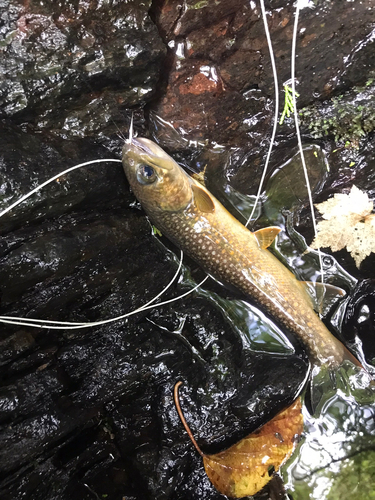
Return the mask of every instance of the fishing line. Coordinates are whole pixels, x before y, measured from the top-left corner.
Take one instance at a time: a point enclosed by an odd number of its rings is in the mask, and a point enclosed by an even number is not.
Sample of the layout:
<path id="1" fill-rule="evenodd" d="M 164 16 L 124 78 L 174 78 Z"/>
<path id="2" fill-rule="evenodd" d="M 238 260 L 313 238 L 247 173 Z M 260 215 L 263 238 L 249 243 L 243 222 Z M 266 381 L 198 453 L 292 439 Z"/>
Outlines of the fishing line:
<path id="1" fill-rule="evenodd" d="M 0 322 L 14 325 L 25 326 L 30 326 L 36 328 L 46 328 L 58 330 L 67 330 L 79 328 L 87 328 L 102 325 L 123 319 L 144 310 L 155 306 L 154 302 L 163 294 L 164 294 L 177 278 L 181 270 L 183 259 L 183 253 L 181 249 L 180 261 L 177 270 L 169 283 L 151 300 L 142 306 L 126 314 L 105 320 L 88 323 L 81 323 L 66 321 L 59 321 L 45 320 L 33 318 L 23 318 L 15 316 L 0 316 Z M 30 191 L 8 207 L 0 212 L 1 217 L 26 200 L 35 193 L 55 180 L 62 176 L 80 168 L 96 163 L 105 162 L 113 162 L 122 163 L 122 160 L 112 159 L 101 159 L 99 160 L 93 160 L 75 165 L 57 174 Z M 173 300 L 177 300 L 187 295 L 184 294 L 163 303 L 166 304 Z M 206 281 L 207 276 L 202 282 L 189 292 L 190 294 Z M 132 116 L 130 137 L 132 137 L 133 131 L 133 116 Z"/>
<path id="2" fill-rule="evenodd" d="M 182 250 L 178 269 L 172 279 L 164 289 L 152 299 L 143 306 L 127 314 L 101 322 L 83 323 L 45 320 L 30 318 L 24 318 L 8 316 L 0 316 L 0 322 L 19 325 L 22 326 L 32 326 L 42 328 L 67 329 L 72 328 L 71 324 L 76 328 L 92 326 L 97 326 L 111 321 L 115 321 L 136 313 L 153 303 L 156 300 L 170 287 L 177 277 L 181 269 L 183 258 L 183 254 Z M 101 159 L 82 163 L 69 168 L 55 175 L 26 194 L 5 209 L 0 212 L 0 218 L 37 192 L 58 178 L 74 170 L 93 164 L 103 162 L 118 162 L 122 163 L 122 161 L 118 159 Z M 131 127 L 131 133 L 130 137 L 132 137 L 132 132 L 133 118 L 132 116 Z M 53 325 L 64 325 L 62 326 L 51 326 Z"/>
<path id="3" fill-rule="evenodd" d="M 139 312 L 152 308 L 171 303 L 185 297 L 203 285 L 209 276 L 207 276 L 197 285 L 187 292 L 179 296 L 157 304 L 153 304 L 173 283 L 181 270 L 183 258 L 182 250 L 178 268 L 172 279 L 164 289 L 152 299 L 144 305 L 126 314 L 98 322 L 82 323 L 65 322 L 6 316 L 0 316 L 0 322 L 24 326 L 29 326 L 41 328 L 58 329 L 74 329 L 98 326 L 121 320 Z M 274 144 L 278 121 L 279 99 L 279 92 L 277 72 L 272 44 L 268 26 L 264 4 L 264 0 L 260 0 L 262 15 L 267 42 L 270 54 L 271 64 L 273 73 L 275 93 L 275 108 L 273 128 L 270 144 L 263 172 L 253 208 L 251 213 L 245 225 L 246 227 L 252 219 L 260 197 Z M 315 234 L 317 234 L 316 224 L 312 201 L 311 191 L 304 157 L 303 153 L 296 108 L 295 82 L 294 78 L 295 70 L 296 34 L 298 25 L 299 7 L 297 2 L 292 45 L 292 60 L 291 64 L 292 68 L 292 95 L 294 107 L 294 112 L 298 142 L 308 191 Z M 54 176 L 35 188 L 5 209 L 0 212 L 1 217 L 43 188 L 58 178 L 79 168 L 93 164 L 103 162 L 123 162 L 118 159 L 98 159 L 76 165 L 65 170 Z M 129 130 L 129 139 L 125 142 L 131 142 L 133 135 L 133 114 Z M 323 282 L 323 270 L 321 252 L 318 250 L 319 258 L 321 269 L 321 276 Z"/>
<path id="4" fill-rule="evenodd" d="M 94 322 L 79 323 L 75 322 L 68 322 L 48 320 L 43 320 L 31 318 L 25 318 L 9 316 L 0 316 L 0 322 L 22 326 L 29 326 L 38 328 L 57 329 L 61 329 L 65 330 L 91 327 L 98 326 L 121 320 L 125 318 L 147 309 L 168 303 L 173 300 L 178 300 L 180 297 L 178 297 L 155 305 L 152 303 L 156 300 L 171 286 L 178 276 L 181 270 L 183 261 L 183 251 L 181 250 L 178 268 L 169 283 L 165 286 L 163 290 L 145 304 L 138 308 L 128 313 L 112 318 L 105 320 Z M 201 283 L 194 288 L 199 287 Z M 184 296 L 187 294 L 183 294 L 181 297 Z M 194 290 L 194 289 L 188 292 L 194 291 Z"/>
<path id="5" fill-rule="evenodd" d="M 183 251 L 181 250 L 180 258 L 178 268 L 171 280 L 155 297 L 142 306 L 128 313 L 109 319 L 96 322 L 69 322 L 37 319 L 35 318 L 25 318 L 13 316 L 0 316 L 0 322 L 2 323 L 40 328 L 64 330 L 93 327 L 106 324 L 124 319 L 141 311 L 167 304 L 180 299 L 192 293 L 204 283 L 208 279 L 208 275 L 197 285 L 194 288 L 183 294 L 158 304 L 153 304 L 159 297 L 167 291 L 177 278 L 181 270 L 183 261 Z M 69 168 L 55 175 L 26 194 L 5 209 L 0 212 L 0 218 L 37 192 L 58 178 L 74 170 L 93 164 L 103 162 L 122 162 L 121 160 L 115 159 L 101 159 L 82 163 Z M 130 138 L 132 137 L 133 131 L 133 116 L 130 128 Z"/>
<path id="6" fill-rule="evenodd" d="M 2 323 L 39 328 L 62 330 L 67 330 L 99 326 L 121 320 L 145 310 L 171 303 L 185 297 L 200 287 L 208 279 L 208 275 L 198 284 L 193 288 L 187 292 L 178 296 L 158 304 L 153 304 L 157 299 L 167 291 L 177 278 L 181 270 L 183 261 L 183 252 L 181 249 L 179 264 L 176 272 L 170 281 L 158 294 L 145 304 L 138 308 L 130 312 L 110 319 L 94 322 L 70 322 L 38 319 L 34 318 L 25 318 L 13 316 L 0 316 L 0 323 Z M 57 179 L 77 169 L 94 164 L 104 162 L 111 162 L 122 163 L 122 160 L 116 159 L 98 159 L 82 163 L 69 168 L 55 175 L 29 192 L 0 212 L 0 218 L 22 203 L 43 188 Z M 125 142 L 131 143 L 134 137 L 133 122 L 133 113 L 132 113 L 128 139 L 124 139 Z"/>
<path id="7" fill-rule="evenodd" d="M 131 120 L 129 128 L 129 135 L 128 139 L 125 139 L 125 142 L 131 144 L 133 140 L 134 132 L 133 127 L 133 123 L 134 113 L 132 113 L 131 118 Z"/>
<path id="8" fill-rule="evenodd" d="M 270 143 L 267 155 L 263 172 L 261 178 L 257 194 L 255 200 L 253 208 L 249 217 L 245 225 L 246 228 L 252 219 L 255 211 L 257 207 L 262 190 L 271 155 L 273 149 L 276 132 L 278 123 L 279 103 L 279 92 L 278 79 L 272 43 L 269 31 L 268 26 L 264 4 L 264 0 L 260 0 L 262 15 L 263 22 L 268 46 L 271 60 L 271 63 L 274 81 L 275 99 L 275 107 L 273 129 Z"/>
<path id="9" fill-rule="evenodd" d="M 55 180 L 64 175 L 79 168 L 87 166 L 93 164 L 103 162 L 123 162 L 118 159 L 99 159 L 97 160 L 93 160 L 76 165 L 65 170 L 57 174 L 35 188 L 5 209 L 0 212 L 0 217 L 4 216 L 7 213 L 27 199 L 40 190 L 44 187 L 51 183 Z"/>
<path id="10" fill-rule="evenodd" d="M 58 330 L 70 330 L 100 326 L 121 320 L 138 313 L 150 309 L 156 308 L 176 301 L 189 295 L 202 286 L 209 277 L 208 275 L 199 283 L 193 288 L 178 296 L 156 304 L 152 304 L 158 298 L 170 287 L 177 277 L 182 267 L 183 253 L 181 250 L 181 256 L 178 268 L 174 276 L 165 288 L 156 296 L 144 305 L 128 313 L 109 319 L 96 322 L 82 323 L 73 323 L 56 321 L 42 320 L 27 318 L 20 318 L 8 316 L 0 316 L 0 322 L 15 325 Z M 55 326 L 57 325 L 67 325 L 65 326 Z"/>
<path id="11" fill-rule="evenodd" d="M 291 67 L 292 93 L 293 106 L 295 125 L 299 151 L 303 168 L 306 184 L 311 212 L 314 234 L 317 238 L 317 228 L 312 197 L 312 194 L 303 150 L 298 118 L 296 102 L 295 79 L 295 71 L 296 49 L 297 31 L 300 7 L 299 6 L 299 0 L 297 0 L 293 33 L 292 44 Z M 319 259 L 321 278 L 321 282 L 324 283 L 324 275 L 322 255 L 319 247 L 317 250 Z"/>

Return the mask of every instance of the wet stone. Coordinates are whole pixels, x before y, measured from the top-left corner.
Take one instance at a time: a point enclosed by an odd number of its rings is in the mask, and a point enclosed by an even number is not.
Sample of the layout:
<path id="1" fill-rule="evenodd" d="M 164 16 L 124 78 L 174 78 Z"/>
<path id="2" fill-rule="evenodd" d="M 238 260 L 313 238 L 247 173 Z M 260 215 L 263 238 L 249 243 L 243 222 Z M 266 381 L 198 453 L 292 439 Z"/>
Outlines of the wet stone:
<path id="1" fill-rule="evenodd" d="M 16 127 L 2 123 L 0 127 L 0 210 L 4 209 L 50 177 L 77 164 L 93 159 L 108 158 L 116 158 L 116 155 L 110 155 L 105 147 L 91 140 L 86 142 L 80 139 L 65 142 L 30 131 L 23 131 Z M 91 209 L 99 206 L 105 209 L 128 206 L 133 200 L 129 193 L 122 169 L 121 164 L 103 162 L 103 164 L 89 166 L 60 177 L 7 214 L 1 218 L 1 233 L 24 224 L 65 214 L 74 209 Z M 120 150 L 122 141 L 118 141 Z"/>
<path id="2" fill-rule="evenodd" d="M 258 2 L 192 2 L 183 3 L 156 2 L 151 12 L 169 50 L 163 82 L 166 87 L 164 95 L 150 105 L 162 118 L 171 123 L 180 134 L 194 146 L 198 140 L 201 144 L 220 144 L 239 152 L 237 160 L 222 166 L 223 176 L 243 192 L 254 194 L 259 178 L 257 162 L 264 166 L 272 130 L 274 85 L 270 58 Z M 372 77 L 373 41 L 371 36 L 374 12 L 369 1 L 359 3 L 345 2 L 335 3 L 322 1 L 301 9 L 297 39 L 296 86 L 299 108 L 342 94 L 354 85 L 364 85 Z M 270 3 L 268 21 L 276 61 L 280 91 L 280 115 L 284 104 L 283 83 L 290 83 L 290 62 L 295 4 L 283 1 Z M 296 145 L 293 119 L 288 117 L 280 131 L 278 147 L 285 145 L 285 152 Z M 280 161 L 280 154 L 271 158 L 271 167 Z M 182 149 L 177 143 L 173 151 Z"/>
<path id="3" fill-rule="evenodd" d="M 7 1 L 0 6 L 3 20 L 0 71 L 2 78 L 0 85 L 0 108 L 3 117 L 11 117 L 19 123 L 27 121 L 32 122 L 40 129 L 54 129 L 57 134 L 66 137 L 79 136 L 102 132 L 110 116 L 118 117 L 127 107 L 147 102 L 154 93 L 165 52 L 165 48 L 147 12 L 151 2 L 116 2 L 112 3 L 73 1 L 51 5 L 33 1 L 24 6 L 17 2 Z"/>
<path id="4" fill-rule="evenodd" d="M 196 438 L 206 454 L 220 451 L 260 426 L 294 399 L 309 369 L 305 352 L 297 343 L 295 355 L 276 356 L 251 352 L 213 301 L 196 294 L 175 303 L 110 324 L 87 329 L 57 330 L 5 325 L 0 326 L 0 495 L 2 499 L 28 498 L 38 500 L 97 498 L 137 500 L 218 500 L 222 497 L 207 480 L 201 460 L 181 426 L 172 398 L 174 384 L 181 379 L 181 406 Z M 179 150 L 179 160 L 201 172 L 211 155 L 202 145 L 218 143 L 228 146 L 224 158 L 207 166 L 208 183 L 234 186 L 243 193 L 255 192 L 269 142 L 273 103 L 272 74 L 259 9 L 246 2 L 145 2 L 63 2 L 60 6 L 31 2 L 24 4 L 7 0 L 1 4 L 0 159 L 0 210 L 51 176 L 75 164 L 96 158 L 119 158 L 133 111 L 136 131 L 143 136 L 157 128 L 150 118 L 150 107 L 171 123 L 182 139 L 169 141 L 170 151 Z M 148 301 L 166 285 L 176 271 L 177 259 L 151 235 L 150 225 L 131 194 L 120 165 L 102 164 L 64 176 L 3 218 L 0 224 L 0 305 L 2 314 L 68 321 L 95 321 L 125 314 Z M 304 105 L 366 80 L 373 56 L 371 33 L 373 16 L 368 2 L 322 2 L 302 12 L 298 48 L 298 90 Z M 321 197 L 346 187 L 354 178 L 373 191 L 373 143 L 360 144 L 358 168 L 349 167 L 348 151 L 336 152 L 330 137 L 323 143 L 332 167 Z M 271 1 L 272 15 L 268 16 L 282 82 L 288 79 L 293 2 Z M 347 317 L 359 324 L 372 295 L 371 284 L 360 285 L 349 302 Z M 271 158 L 273 167 L 287 162 L 296 144 L 290 121 L 279 138 L 279 152 Z M 182 279 L 162 297 L 168 298 L 191 289 L 191 281 Z M 231 296 L 216 283 L 214 292 Z M 348 57 L 349 65 L 343 69 L 341 61 Z M 194 276 L 196 264 L 187 261 Z M 327 55 L 327 43 L 334 43 Z"/>
<path id="5" fill-rule="evenodd" d="M 226 447 L 259 425 L 293 399 L 307 369 L 306 363 L 297 357 L 277 361 L 271 357 L 254 356 L 243 350 L 241 339 L 223 321 L 223 316 L 203 299 L 187 299 L 181 302 L 110 325 L 87 330 L 59 331 L 36 329 L 22 341 L 25 328 L 2 326 L 1 331 L 3 343 L 9 347 L 2 360 L 2 421 L 1 436 L 4 461 L 0 464 L 4 480 L 1 485 L 1 498 L 11 498 L 33 488 L 32 499 L 43 495 L 54 499 L 53 490 L 58 483 L 59 498 L 79 498 L 87 486 L 100 495 L 121 492 L 137 498 L 176 498 L 197 465 L 196 454 L 182 428 L 171 397 L 176 380 L 184 380 L 183 406 L 202 447 L 210 451 Z M 133 309 L 153 296 L 172 275 L 175 268 L 160 247 L 152 242 L 147 224 L 138 210 L 126 209 L 118 217 L 98 213 L 82 221 L 78 215 L 65 216 L 62 230 L 51 221 L 12 232 L 6 238 L 23 242 L 12 251 L 12 244 L 2 267 L 2 311 L 6 314 L 19 314 L 72 321 L 97 320 Z M 36 241 L 32 261 L 37 263 L 48 257 L 46 238 L 56 242 L 53 254 L 58 257 L 52 270 L 39 264 L 30 270 L 26 257 Z M 206 484 L 205 498 L 217 498 L 217 493 Z M 101 483 L 98 478 L 104 473 L 108 480 Z M 96 460 L 91 459 L 90 451 L 95 454 Z M 57 479 L 48 480 L 48 473 Z M 197 498 L 198 490 L 190 498 Z"/>

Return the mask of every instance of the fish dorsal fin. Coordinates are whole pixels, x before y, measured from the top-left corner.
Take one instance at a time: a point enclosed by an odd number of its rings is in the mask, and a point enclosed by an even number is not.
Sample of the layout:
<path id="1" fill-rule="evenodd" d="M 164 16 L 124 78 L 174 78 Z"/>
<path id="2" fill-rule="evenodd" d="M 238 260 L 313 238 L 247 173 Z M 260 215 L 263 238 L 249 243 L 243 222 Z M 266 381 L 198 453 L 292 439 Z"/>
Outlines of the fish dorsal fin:
<path id="1" fill-rule="evenodd" d="M 301 282 L 311 299 L 314 310 L 323 316 L 326 315 L 337 301 L 339 299 L 346 295 L 346 292 L 342 289 L 333 285 L 314 282 L 304 281 L 306 282 Z"/>
<path id="2" fill-rule="evenodd" d="M 210 213 L 214 212 L 215 208 L 214 202 L 211 197 L 204 189 L 194 183 L 191 187 L 194 195 L 194 203 L 197 208 L 202 212 L 206 213 Z"/>
<path id="3" fill-rule="evenodd" d="M 272 243 L 281 230 L 282 229 L 276 226 L 271 226 L 269 227 L 263 228 L 253 233 L 256 237 L 261 248 L 264 249 L 268 248 Z"/>

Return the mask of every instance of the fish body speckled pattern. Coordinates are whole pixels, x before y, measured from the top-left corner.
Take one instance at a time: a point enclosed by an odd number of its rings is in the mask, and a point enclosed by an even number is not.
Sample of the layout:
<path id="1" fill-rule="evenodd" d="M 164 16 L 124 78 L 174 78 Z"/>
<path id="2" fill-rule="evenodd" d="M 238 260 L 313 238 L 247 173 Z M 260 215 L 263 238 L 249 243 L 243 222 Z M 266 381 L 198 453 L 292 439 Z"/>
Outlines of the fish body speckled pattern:
<path id="1" fill-rule="evenodd" d="M 148 139 L 137 138 L 128 141 L 123 148 L 123 166 L 133 192 L 156 227 L 175 244 L 190 256 L 207 272 L 223 282 L 234 286 L 255 302 L 281 325 L 285 327 L 295 334 L 307 345 L 312 361 L 317 365 L 339 366 L 346 358 L 360 366 L 358 361 L 339 340 L 334 337 L 318 317 L 313 308 L 312 301 L 305 287 L 267 248 L 278 233 L 279 228 L 269 228 L 253 233 L 232 216 L 208 190 L 193 179 L 166 153 L 157 145 Z"/>

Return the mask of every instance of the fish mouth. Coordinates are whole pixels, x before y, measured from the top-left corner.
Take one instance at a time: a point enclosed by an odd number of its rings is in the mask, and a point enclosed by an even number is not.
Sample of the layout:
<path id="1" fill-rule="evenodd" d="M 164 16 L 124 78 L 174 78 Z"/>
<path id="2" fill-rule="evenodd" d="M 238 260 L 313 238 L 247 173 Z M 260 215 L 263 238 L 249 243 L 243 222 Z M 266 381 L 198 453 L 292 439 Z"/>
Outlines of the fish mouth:
<path id="1" fill-rule="evenodd" d="M 124 154 L 131 152 L 141 158 L 144 158 L 145 161 L 157 167 L 162 168 L 167 170 L 171 170 L 174 166 L 170 163 L 175 163 L 170 156 L 159 146 L 155 143 L 149 139 L 140 137 L 131 137 L 125 144 L 123 150 Z"/>
<path id="2" fill-rule="evenodd" d="M 137 152 L 138 154 L 147 155 L 154 155 L 154 154 L 151 147 L 149 143 L 152 142 L 145 138 L 138 138 L 132 137 L 125 141 L 124 148 L 123 146 L 124 151 L 128 151 L 132 150 Z"/>
<path id="3" fill-rule="evenodd" d="M 149 140 L 145 138 L 132 138 L 131 142 L 129 144 L 133 146 L 136 149 L 141 151 L 139 152 L 149 155 L 153 155 L 155 154 L 151 146 L 153 143 Z"/>

